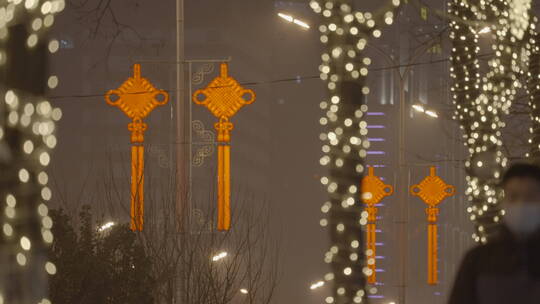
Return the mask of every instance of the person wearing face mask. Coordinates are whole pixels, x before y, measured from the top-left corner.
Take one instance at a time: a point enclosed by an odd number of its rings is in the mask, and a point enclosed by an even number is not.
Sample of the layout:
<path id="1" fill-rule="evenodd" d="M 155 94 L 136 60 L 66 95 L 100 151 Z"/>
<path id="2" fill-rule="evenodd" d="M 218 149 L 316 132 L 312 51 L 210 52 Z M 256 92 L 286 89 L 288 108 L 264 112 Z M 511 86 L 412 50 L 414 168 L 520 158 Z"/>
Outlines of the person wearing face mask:
<path id="1" fill-rule="evenodd" d="M 518 304 L 540 303 L 540 167 L 532 164 L 520 163 L 509 167 L 503 176 L 500 184 L 504 193 L 502 205 L 505 211 L 503 222 L 493 239 L 487 243 L 472 249 L 465 255 L 455 280 L 449 299 L 449 304 Z"/>

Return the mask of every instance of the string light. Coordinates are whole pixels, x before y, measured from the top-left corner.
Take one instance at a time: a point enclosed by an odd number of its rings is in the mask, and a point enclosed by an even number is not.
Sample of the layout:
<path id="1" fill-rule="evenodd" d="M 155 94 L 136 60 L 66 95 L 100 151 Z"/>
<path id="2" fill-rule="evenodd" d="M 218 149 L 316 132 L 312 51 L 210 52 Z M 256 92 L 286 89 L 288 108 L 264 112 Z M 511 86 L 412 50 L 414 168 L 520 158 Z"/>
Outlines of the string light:
<path id="1" fill-rule="evenodd" d="M 503 118 L 508 112 L 517 91 L 521 86 L 517 76 L 521 72 L 518 60 L 521 49 L 517 47 L 523 40 L 525 31 L 529 25 L 530 0 L 516 1 L 495 0 L 491 1 L 480 1 L 477 5 L 461 0 L 452 0 L 449 4 L 448 13 L 454 17 L 450 23 L 450 38 L 452 42 L 451 68 L 452 86 L 452 97 L 456 109 L 455 116 L 464 132 L 463 138 L 469 152 L 469 156 L 466 162 L 467 184 L 466 194 L 472 206 L 469 210 L 470 218 L 475 225 L 474 241 L 486 243 L 498 224 L 498 219 L 501 214 L 499 203 L 501 192 L 496 185 L 502 171 L 508 162 L 501 149 L 502 143 L 501 129 L 505 126 Z M 478 57 L 479 51 L 479 32 L 490 33 L 493 41 L 492 48 L 495 55 L 488 63 L 489 71 L 481 77 Z M 485 30 L 485 25 L 479 29 L 479 24 L 489 24 L 490 31 Z"/>
<path id="2" fill-rule="evenodd" d="M 44 201 L 49 200 L 52 194 L 48 185 L 48 177 L 45 171 L 50 162 L 50 151 L 56 145 L 55 124 L 61 117 L 61 110 L 52 107 L 43 97 L 35 96 L 16 88 L 2 86 L 0 93 L 0 178 L 2 185 L 0 192 L 0 207 L 2 211 L 0 217 L 0 244 L 3 252 L 8 252 L 1 268 L 2 275 L 9 274 L 11 280 L 5 280 L 0 287 L 0 303 L 51 303 L 46 294 L 46 276 L 35 272 L 40 270 L 47 275 L 55 275 L 57 270 L 53 262 L 46 260 L 46 248 L 53 240 L 51 219 Z M 36 0 L 14 0 L 0 5 L 0 40 L 10 39 L 10 28 L 26 23 L 26 36 L 23 41 L 31 54 L 38 52 L 37 47 L 44 44 L 51 54 L 57 52 L 59 47 L 58 43 L 55 39 L 48 43 L 44 43 L 46 31 L 51 27 L 54 21 L 54 15 L 65 9 L 65 0 L 40 1 Z M 0 48 L 0 70 L 6 67 L 2 64 L 11 60 L 10 56 L 18 55 L 4 47 L 10 43 L 4 43 Z M 49 75 L 48 86 L 52 89 L 58 85 L 58 76 Z M 5 292 L 8 290 L 16 290 L 24 292 Z M 42 86 L 47 87 L 47 80 Z"/>
<path id="3" fill-rule="evenodd" d="M 529 99 L 528 101 L 530 114 L 531 124 L 529 129 L 530 133 L 529 144 L 529 150 L 526 156 L 536 163 L 540 163 L 540 46 L 538 43 L 539 35 L 536 31 L 537 18 L 533 16 L 533 19 L 529 26 L 526 49 L 529 57 L 528 65 L 528 69 L 526 73 L 526 87 Z"/>
<path id="4" fill-rule="evenodd" d="M 325 262 L 331 264 L 332 272 L 325 276 L 325 281 L 332 281 L 332 295 L 325 299 L 326 303 L 337 304 L 362 303 L 366 293 L 364 289 L 367 274 L 361 271 L 366 265 L 364 249 L 362 245 L 362 226 L 368 222 L 360 202 L 360 195 L 356 192 L 364 171 L 364 161 L 367 154 L 367 123 L 363 120 L 368 108 L 365 103 L 369 90 L 367 83 L 368 68 L 372 60 L 365 56 L 365 48 L 370 37 L 379 38 L 382 34 L 380 26 L 392 24 L 396 9 L 400 4 L 400 0 L 392 0 L 385 13 L 376 20 L 371 13 L 353 11 L 350 0 L 328 0 L 324 1 L 312 0 L 309 5 L 317 13 L 322 14 L 322 21 L 318 28 L 321 34 L 320 39 L 325 48 L 319 68 L 320 78 L 326 82 L 329 96 L 320 105 L 326 115 L 320 119 L 321 125 L 325 126 L 326 132 L 321 134 L 320 138 L 323 142 L 323 156 L 320 161 L 321 165 L 329 168 L 330 174 L 322 178 L 321 182 L 328 192 L 330 200 L 323 205 L 322 210 L 327 217 L 320 222 L 321 226 L 329 228 L 331 243 L 331 247 L 325 255 Z"/>

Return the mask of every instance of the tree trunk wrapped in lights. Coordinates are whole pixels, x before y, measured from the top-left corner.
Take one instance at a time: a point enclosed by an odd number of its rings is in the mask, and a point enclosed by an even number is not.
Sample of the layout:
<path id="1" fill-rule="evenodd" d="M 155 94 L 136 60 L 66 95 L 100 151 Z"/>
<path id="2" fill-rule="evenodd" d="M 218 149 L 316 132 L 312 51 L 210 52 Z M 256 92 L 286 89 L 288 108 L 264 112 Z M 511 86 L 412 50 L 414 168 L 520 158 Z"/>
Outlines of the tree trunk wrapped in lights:
<path id="1" fill-rule="evenodd" d="M 526 74 L 526 85 L 528 96 L 528 100 L 531 122 L 530 130 L 529 149 L 527 156 L 535 163 L 540 164 L 540 47 L 539 43 L 540 35 L 536 30 L 537 19 L 535 16 L 529 27 L 527 48 L 529 59 L 528 70 Z"/>
<path id="2" fill-rule="evenodd" d="M 489 237 L 495 233 L 502 213 L 499 205 L 500 191 L 496 185 L 507 161 L 501 150 L 502 142 L 501 130 L 505 125 L 503 118 L 508 112 L 520 84 L 517 77 L 520 70 L 518 60 L 519 47 L 529 23 L 530 1 L 505 1 L 501 0 L 483 1 L 474 1 L 452 0 L 449 4 L 449 12 L 452 16 L 450 37 L 452 41 L 451 74 L 453 79 L 452 96 L 456 107 L 455 118 L 458 119 L 464 132 L 464 141 L 470 153 L 466 165 L 468 187 L 466 193 L 471 205 L 468 210 L 475 225 L 474 239 L 478 242 L 487 242 Z M 491 34 L 493 40 L 492 49 L 494 56 L 488 61 L 489 69 L 487 74 L 481 77 L 479 60 L 479 34 Z"/>
<path id="3" fill-rule="evenodd" d="M 344 304 L 365 302 L 366 292 L 366 276 L 372 275 L 373 270 L 367 266 L 362 238 L 362 226 L 367 225 L 368 213 L 362 210 L 358 188 L 364 172 L 364 162 L 369 144 L 367 140 L 367 124 L 364 119 L 364 115 L 367 110 L 365 99 L 369 91 L 367 84 L 368 67 L 372 60 L 365 56 L 365 48 L 371 36 L 377 38 L 381 36 L 380 25 L 393 23 L 394 11 L 400 4 L 399 0 L 391 0 L 391 5 L 380 14 L 352 11 L 352 0 L 313 1 L 309 4 L 315 12 L 322 14 L 323 20 L 319 28 L 325 50 L 322 56 L 323 63 L 319 67 L 321 74 L 321 79 L 326 81 L 329 97 L 321 103 L 321 107 L 327 114 L 319 120 L 328 130 L 322 134 L 324 155 L 319 162 L 329 169 L 329 175 L 321 178 L 322 184 L 327 188 L 330 199 L 323 206 L 323 212 L 328 213 L 328 218 L 321 221 L 321 225 L 329 227 L 331 246 L 324 260 L 331 265 L 332 272 L 325 275 L 325 280 L 333 282 L 333 294 L 326 299 L 327 303 Z M 376 293 L 377 289 L 373 285 L 369 293 Z"/>
<path id="4" fill-rule="evenodd" d="M 53 240 L 51 229 L 52 225 L 45 202 L 51 199 L 52 194 L 48 184 L 48 176 L 45 171 L 50 162 L 50 152 L 56 146 L 55 123 L 61 116 L 61 111 L 53 107 L 44 97 L 47 82 L 51 90 L 56 86 L 59 78 L 47 72 L 47 52 L 55 53 L 58 49 L 58 41 L 45 39 L 47 28 L 51 26 L 54 15 L 64 9 L 65 2 L 58 0 L 41 10 L 37 8 L 39 1 L 23 1 L 3 3 L 0 7 L 4 14 L 0 27 L 0 35 L 3 39 L 0 48 L 0 204 L 2 212 L 0 218 L 0 303 L 20 304 L 35 303 L 50 303 L 47 294 L 48 276 L 56 274 L 56 266 L 48 260 L 46 253 L 47 248 Z"/>

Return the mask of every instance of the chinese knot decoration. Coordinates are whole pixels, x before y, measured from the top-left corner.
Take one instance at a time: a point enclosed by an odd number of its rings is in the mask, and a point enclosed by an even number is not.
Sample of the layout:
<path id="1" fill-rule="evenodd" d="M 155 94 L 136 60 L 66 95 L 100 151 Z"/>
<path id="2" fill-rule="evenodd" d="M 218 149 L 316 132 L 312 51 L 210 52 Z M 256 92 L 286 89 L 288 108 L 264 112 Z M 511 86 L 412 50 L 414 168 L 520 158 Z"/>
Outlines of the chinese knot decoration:
<path id="1" fill-rule="evenodd" d="M 374 175 L 374 167 L 368 167 L 368 175 L 363 177 L 361 185 L 362 200 L 367 206 L 365 209 L 368 214 L 368 218 L 366 244 L 368 267 L 370 270 L 367 282 L 372 284 L 376 282 L 376 218 L 378 210 L 376 206 L 384 197 L 392 195 L 393 191 L 393 187 L 384 183 L 381 178 Z"/>
<path id="2" fill-rule="evenodd" d="M 231 117 L 235 115 L 240 108 L 255 101 L 255 93 L 251 90 L 245 89 L 233 78 L 228 75 L 228 67 L 226 63 L 221 63 L 220 75 L 213 80 L 205 89 L 195 91 L 192 97 L 194 103 L 205 106 L 219 121 L 213 124 L 217 132 L 218 150 L 218 211 L 217 230 L 229 230 L 231 221 L 230 210 L 230 133 L 233 129 L 233 123 L 229 121 Z"/>
<path id="3" fill-rule="evenodd" d="M 451 185 L 446 184 L 440 177 L 436 175 L 436 169 L 433 165 L 430 169 L 430 175 L 424 178 L 419 184 L 411 186 L 410 191 L 412 195 L 417 196 L 428 205 L 426 212 L 428 223 L 428 284 L 433 285 L 437 284 L 438 279 L 437 268 L 438 258 L 437 245 L 437 220 L 439 213 L 438 204 L 442 202 L 447 197 L 454 195 L 455 191 L 455 187 Z"/>
<path id="4" fill-rule="evenodd" d="M 149 126 L 142 120 L 152 112 L 155 107 L 164 105 L 168 102 L 169 96 L 167 92 L 157 89 L 145 78 L 141 77 L 141 69 L 140 64 L 134 64 L 133 69 L 133 76 L 128 78 L 118 89 L 108 91 L 105 96 L 105 100 L 109 105 L 118 107 L 133 121 L 128 124 L 128 130 L 131 131 L 131 141 L 132 145 L 131 152 L 131 221 L 130 228 L 134 231 L 142 231 L 144 222 L 144 133 Z M 157 98 L 161 96 L 161 101 Z"/>

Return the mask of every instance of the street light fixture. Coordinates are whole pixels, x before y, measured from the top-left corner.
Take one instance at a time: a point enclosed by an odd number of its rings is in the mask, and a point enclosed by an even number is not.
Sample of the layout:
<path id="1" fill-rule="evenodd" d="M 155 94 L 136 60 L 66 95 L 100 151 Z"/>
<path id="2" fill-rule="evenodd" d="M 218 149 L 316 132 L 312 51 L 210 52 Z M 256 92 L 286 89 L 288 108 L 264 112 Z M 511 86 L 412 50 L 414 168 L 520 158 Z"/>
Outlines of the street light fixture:
<path id="1" fill-rule="evenodd" d="M 111 221 L 112 222 L 108 222 L 99 227 L 98 230 L 100 232 L 102 232 L 109 229 L 113 227 L 116 223 Z"/>
<path id="2" fill-rule="evenodd" d="M 438 118 L 438 114 L 434 111 L 430 110 L 426 110 L 428 111 L 425 111 L 425 114 L 429 116 L 434 118 Z"/>
<path id="3" fill-rule="evenodd" d="M 411 106 L 417 111 L 420 112 L 425 112 L 425 108 L 421 105 L 417 104 L 415 104 Z"/>
<path id="4" fill-rule="evenodd" d="M 227 252 L 223 251 L 212 257 L 212 261 L 215 262 L 219 261 L 220 260 L 225 258 L 228 254 Z"/>
<path id="5" fill-rule="evenodd" d="M 423 105 L 417 104 L 412 105 L 412 106 L 414 110 L 415 109 L 418 113 L 419 112 L 423 113 L 433 118 L 438 118 L 438 115 L 436 111 L 430 109 L 426 109 Z"/>
<path id="6" fill-rule="evenodd" d="M 298 19 L 294 19 L 294 21 L 293 22 L 298 25 L 306 29 L 308 29 L 311 27 L 308 24 L 303 21 L 302 21 Z"/>
<path id="7" fill-rule="evenodd" d="M 319 281 L 315 283 L 313 283 L 310 287 L 310 289 L 313 290 L 317 289 L 323 286 L 324 286 L 324 282 L 323 281 Z"/>
<path id="8" fill-rule="evenodd" d="M 283 19 L 287 21 L 295 24 L 305 29 L 309 29 L 310 27 L 307 23 L 301 20 L 297 19 L 290 15 L 282 13 L 278 13 L 277 15 Z"/>
<path id="9" fill-rule="evenodd" d="M 278 16 L 289 22 L 293 22 L 294 20 L 295 19 L 291 16 L 286 14 L 280 13 L 278 13 Z"/>

